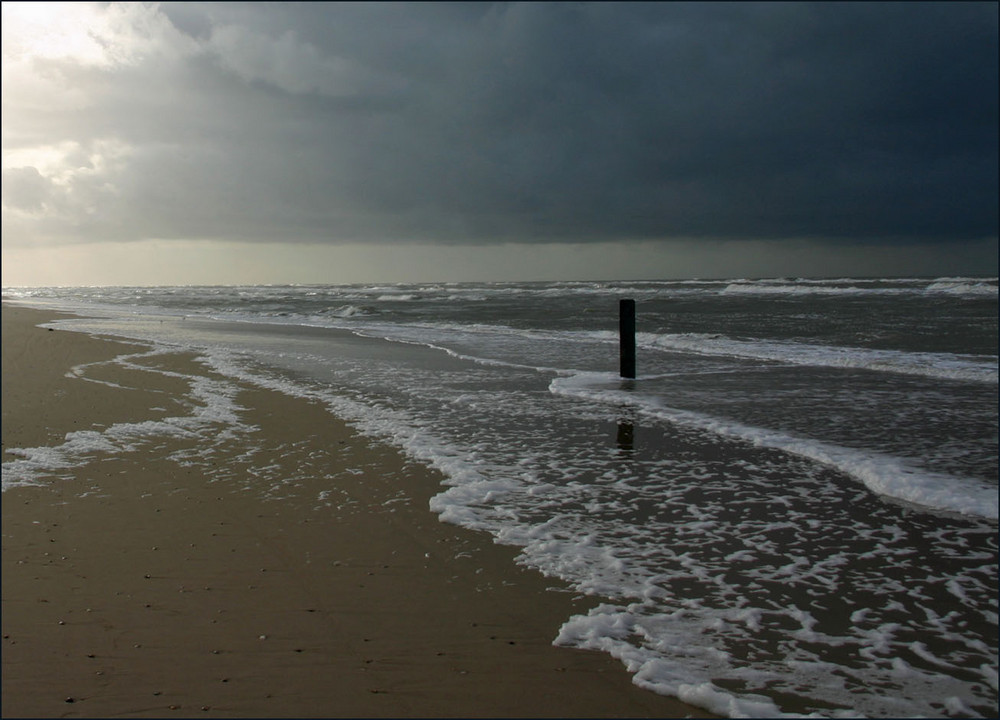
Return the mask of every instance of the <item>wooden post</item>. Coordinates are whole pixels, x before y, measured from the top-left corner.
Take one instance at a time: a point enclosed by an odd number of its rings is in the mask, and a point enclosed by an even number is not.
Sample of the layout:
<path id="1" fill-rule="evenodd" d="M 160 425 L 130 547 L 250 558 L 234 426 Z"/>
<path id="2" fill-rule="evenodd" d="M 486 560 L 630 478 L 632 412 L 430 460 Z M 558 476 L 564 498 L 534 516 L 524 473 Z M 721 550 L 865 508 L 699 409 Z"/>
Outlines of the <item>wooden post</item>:
<path id="1" fill-rule="evenodd" d="M 634 379 L 636 375 L 635 316 L 635 301 L 631 299 L 620 299 L 620 377 Z"/>

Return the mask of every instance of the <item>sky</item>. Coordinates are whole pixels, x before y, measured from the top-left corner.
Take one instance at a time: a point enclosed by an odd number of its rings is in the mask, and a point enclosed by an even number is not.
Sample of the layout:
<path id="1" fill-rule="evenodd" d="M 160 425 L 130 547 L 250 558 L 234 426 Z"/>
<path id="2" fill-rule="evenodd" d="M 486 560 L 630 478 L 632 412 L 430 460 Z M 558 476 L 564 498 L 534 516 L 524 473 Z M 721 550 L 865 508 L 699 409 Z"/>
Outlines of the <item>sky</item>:
<path id="1" fill-rule="evenodd" d="M 121 285 L 913 275 L 997 275 L 998 235 L 998 3 L 292 3 L 2 3 L 2 285 Z"/>

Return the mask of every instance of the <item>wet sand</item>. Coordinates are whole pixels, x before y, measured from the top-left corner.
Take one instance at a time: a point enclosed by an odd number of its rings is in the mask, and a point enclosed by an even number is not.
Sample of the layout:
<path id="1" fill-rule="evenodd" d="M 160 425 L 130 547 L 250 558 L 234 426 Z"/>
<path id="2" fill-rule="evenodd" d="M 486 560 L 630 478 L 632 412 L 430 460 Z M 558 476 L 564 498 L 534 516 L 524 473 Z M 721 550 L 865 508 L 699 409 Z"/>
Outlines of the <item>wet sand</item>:
<path id="1" fill-rule="evenodd" d="M 603 654 L 552 647 L 561 622 L 601 602 L 560 590 L 559 583 L 514 564 L 515 549 L 494 545 L 489 537 L 439 522 L 426 506 L 443 478 L 390 448 L 364 439 L 316 403 L 246 386 L 235 397 L 245 431 L 228 437 L 221 422 L 209 456 L 202 436 L 151 438 L 129 452 L 93 453 L 88 462 L 45 479 L 41 486 L 12 488 L 3 493 L 3 717 L 706 717 L 698 708 L 636 688 L 619 662 Z M 55 313 L 3 305 L 3 462 L 22 459 L 8 449 L 58 446 L 72 432 L 181 416 L 192 411 L 191 378 L 212 374 L 185 353 L 143 359 L 149 370 L 101 363 L 142 347 L 36 327 Z M 76 374 L 70 368 L 96 362 Z"/>

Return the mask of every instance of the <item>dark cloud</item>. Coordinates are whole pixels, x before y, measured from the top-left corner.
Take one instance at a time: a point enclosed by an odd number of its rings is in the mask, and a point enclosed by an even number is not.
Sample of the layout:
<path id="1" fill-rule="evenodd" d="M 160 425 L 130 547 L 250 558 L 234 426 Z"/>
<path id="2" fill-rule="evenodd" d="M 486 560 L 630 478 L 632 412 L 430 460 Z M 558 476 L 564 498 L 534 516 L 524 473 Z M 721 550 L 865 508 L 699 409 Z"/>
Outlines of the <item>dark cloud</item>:
<path id="1" fill-rule="evenodd" d="M 84 149 L 114 140 L 128 147 L 108 168 L 100 223 L 107 237 L 234 237 L 259 239 L 492 241 L 694 237 L 735 238 L 821 237 L 860 240 L 995 238 L 998 231 L 997 5 L 993 3 L 753 3 L 437 4 L 333 3 L 165 3 L 158 9 L 166 18 L 132 59 L 109 67 L 50 62 L 47 72 L 87 91 L 90 101 L 66 110 L 33 109 L 17 136 L 24 145 L 73 141 Z M 41 203 L 46 179 L 22 168 L 10 203 Z"/>

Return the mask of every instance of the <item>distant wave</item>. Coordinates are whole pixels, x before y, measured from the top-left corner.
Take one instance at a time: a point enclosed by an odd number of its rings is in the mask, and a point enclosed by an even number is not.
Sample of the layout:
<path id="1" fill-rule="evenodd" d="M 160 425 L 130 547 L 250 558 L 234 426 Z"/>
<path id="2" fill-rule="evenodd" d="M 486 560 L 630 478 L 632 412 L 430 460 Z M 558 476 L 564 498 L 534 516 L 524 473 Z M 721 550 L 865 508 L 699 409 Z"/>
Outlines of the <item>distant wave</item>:
<path id="1" fill-rule="evenodd" d="M 957 278 L 955 279 L 942 279 L 927 286 L 926 292 L 931 293 L 939 293 L 953 295 L 967 295 L 998 296 L 998 285 L 985 282 L 976 282 L 965 279 Z"/>
<path id="2" fill-rule="evenodd" d="M 332 317 L 343 318 L 348 318 L 366 316 L 370 314 L 369 310 L 353 305 L 348 304 L 330 310 L 327 314 Z"/>
<path id="3" fill-rule="evenodd" d="M 838 286 L 787 284 L 776 284 L 749 282 L 736 282 L 728 285 L 720 291 L 721 294 L 730 295 L 845 295 L 868 294 L 900 294 L 908 291 L 904 289 L 894 288 L 862 288 L 854 286 Z"/>
<path id="4" fill-rule="evenodd" d="M 730 282 L 719 293 L 727 295 L 784 295 L 788 296 L 825 295 L 837 296 L 852 295 L 944 294 L 961 296 L 986 297 L 998 295 L 998 287 L 995 279 L 951 278 L 942 278 L 934 281 L 900 281 L 893 283 L 883 280 L 865 282 L 857 279 L 846 279 L 823 281 L 780 281 L 768 280 L 754 281 L 742 280 Z"/>
<path id="5" fill-rule="evenodd" d="M 944 353 L 911 352 L 865 348 L 825 346 L 788 342 L 738 340 L 724 336 L 692 333 L 684 334 L 657 334 L 639 333 L 636 342 L 641 346 L 665 350 L 691 352 L 705 355 L 767 360 L 809 366 L 869 370 L 992 384 L 998 383 L 997 358 L 985 359 Z"/>

